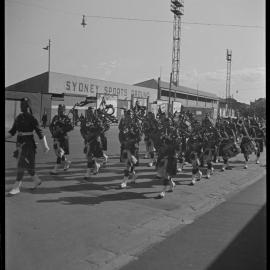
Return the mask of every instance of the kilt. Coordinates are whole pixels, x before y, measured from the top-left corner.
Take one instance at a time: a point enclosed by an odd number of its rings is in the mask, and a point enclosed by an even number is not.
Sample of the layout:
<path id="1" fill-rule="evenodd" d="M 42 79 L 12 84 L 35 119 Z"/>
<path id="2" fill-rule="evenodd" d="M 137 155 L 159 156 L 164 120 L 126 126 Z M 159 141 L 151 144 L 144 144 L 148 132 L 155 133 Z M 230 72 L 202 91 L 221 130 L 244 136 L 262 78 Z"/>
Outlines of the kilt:
<path id="1" fill-rule="evenodd" d="M 255 141 L 257 147 L 260 152 L 263 152 L 264 139 L 262 138 L 256 138 Z"/>
<path id="2" fill-rule="evenodd" d="M 18 145 L 18 148 L 17 148 L 15 157 L 18 158 L 18 170 L 24 170 L 24 169 L 28 170 L 28 171 L 30 175 L 34 175 L 35 169 L 35 158 L 36 148 L 35 144 L 31 143 L 25 143 L 22 145 Z"/>
<path id="3" fill-rule="evenodd" d="M 59 147 L 63 149 L 65 155 L 69 155 L 69 139 L 66 135 L 65 137 L 54 138 L 54 149 L 58 148 L 57 147 L 57 143 L 59 143 Z"/>
<path id="4" fill-rule="evenodd" d="M 220 145 L 219 152 L 220 156 L 230 158 L 235 156 L 239 154 L 241 151 L 240 147 L 233 141 L 235 140 L 223 140 Z"/>
<path id="5" fill-rule="evenodd" d="M 255 146 L 253 142 L 247 137 L 243 137 L 240 147 L 241 148 L 241 152 L 245 155 L 249 155 L 253 153 L 255 150 Z"/>
<path id="6" fill-rule="evenodd" d="M 87 158 L 93 158 L 91 157 L 99 158 L 103 157 L 103 153 L 101 143 L 97 140 L 91 140 L 91 141 L 87 143 L 85 147 L 84 152 L 87 156 Z"/>

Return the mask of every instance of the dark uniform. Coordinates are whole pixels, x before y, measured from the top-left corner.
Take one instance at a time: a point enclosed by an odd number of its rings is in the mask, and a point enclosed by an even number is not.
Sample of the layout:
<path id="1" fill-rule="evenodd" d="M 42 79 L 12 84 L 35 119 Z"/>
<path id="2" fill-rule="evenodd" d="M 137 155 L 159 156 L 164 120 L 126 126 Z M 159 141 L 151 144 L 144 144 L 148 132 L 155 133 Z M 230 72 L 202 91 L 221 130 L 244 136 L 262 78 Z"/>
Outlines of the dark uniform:
<path id="1" fill-rule="evenodd" d="M 56 165 L 52 171 L 51 170 L 51 174 L 56 174 L 59 166 L 63 161 L 64 163 L 64 170 L 68 170 L 70 163 L 70 161 L 68 161 L 66 155 L 69 155 L 69 143 L 68 132 L 70 132 L 74 128 L 71 122 L 71 120 L 68 116 L 64 114 L 65 110 L 65 105 L 60 104 L 58 108 L 58 114 L 54 116 L 49 127 L 50 130 L 54 141 L 54 148 L 56 156 L 57 156 Z"/>
<path id="2" fill-rule="evenodd" d="M 33 189 L 40 185 L 41 181 L 35 172 L 35 162 L 36 146 L 34 138 L 34 130 L 41 141 L 43 139 L 44 146 L 46 151 L 50 150 L 49 149 L 44 135 L 37 119 L 32 115 L 32 111 L 30 105 L 30 101 L 27 97 L 21 100 L 21 108 L 22 112 L 16 118 L 11 129 L 9 130 L 10 136 L 7 137 L 13 136 L 17 133 L 16 151 L 14 152 L 14 156 L 17 160 L 17 171 L 16 182 L 13 188 L 9 193 L 13 195 L 20 192 L 20 186 L 24 175 L 24 171 L 27 170 L 34 182 Z"/>
<path id="3" fill-rule="evenodd" d="M 100 135 L 104 130 L 102 123 L 102 122 L 93 112 L 91 107 L 89 107 L 86 113 L 86 116 L 83 122 L 81 122 L 81 126 L 80 131 L 82 136 L 84 140 L 85 147 L 84 148 L 84 152 L 86 156 L 87 160 L 87 169 L 85 177 L 85 179 L 89 178 L 90 176 L 91 169 L 95 169 L 94 173 L 97 174 L 99 170 L 100 166 L 100 165 L 97 161 L 97 159 L 103 157 L 102 144 L 100 137 Z"/>
<path id="4" fill-rule="evenodd" d="M 125 114 L 124 118 L 121 119 L 119 125 L 119 139 L 121 146 L 121 161 L 126 161 L 126 168 L 124 171 L 124 178 L 121 184 L 121 188 L 125 188 L 129 175 L 132 174 L 133 176 L 133 182 L 135 182 L 135 167 L 138 163 L 139 142 L 140 142 L 142 136 L 140 123 L 131 118 L 131 112 L 128 110 Z"/>

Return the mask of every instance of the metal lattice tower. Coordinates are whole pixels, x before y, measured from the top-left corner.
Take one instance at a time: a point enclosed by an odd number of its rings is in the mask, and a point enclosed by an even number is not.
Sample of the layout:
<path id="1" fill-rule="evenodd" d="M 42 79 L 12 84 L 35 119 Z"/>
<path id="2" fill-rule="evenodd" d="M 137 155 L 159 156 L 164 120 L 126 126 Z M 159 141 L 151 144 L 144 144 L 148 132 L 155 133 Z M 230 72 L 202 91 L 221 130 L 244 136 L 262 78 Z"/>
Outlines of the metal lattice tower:
<path id="1" fill-rule="evenodd" d="M 175 86 L 179 86 L 179 80 L 180 60 L 180 53 L 181 33 L 181 17 L 184 13 L 184 0 L 171 0 L 171 10 L 174 14 L 173 33 L 173 41 L 172 62 L 172 82 Z"/>
<path id="2" fill-rule="evenodd" d="M 231 65 L 232 55 L 232 51 L 227 49 L 226 59 L 227 61 L 227 67 L 226 84 L 226 100 L 227 108 L 226 113 L 228 117 L 228 111 L 229 107 L 228 100 L 231 96 L 230 95 L 230 91 L 231 75 Z"/>

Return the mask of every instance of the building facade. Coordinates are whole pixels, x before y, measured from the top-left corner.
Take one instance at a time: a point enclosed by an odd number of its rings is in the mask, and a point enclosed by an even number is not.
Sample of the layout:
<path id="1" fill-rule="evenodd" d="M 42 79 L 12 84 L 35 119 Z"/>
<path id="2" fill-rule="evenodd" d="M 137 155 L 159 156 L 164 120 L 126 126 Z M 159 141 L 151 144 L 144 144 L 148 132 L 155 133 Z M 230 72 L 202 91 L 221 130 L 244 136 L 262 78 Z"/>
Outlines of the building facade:
<path id="1" fill-rule="evenodd" d="M 49 121 L 57 112 L 58 104 L 65 104 L 67 112 L 77 103 L 86 99 L 86 97 L 92 97 L 97 99 L 85 107 L 78 107 L 78 115 L 84 114 L 88 106 L 94 107 L 98 107 L 103 97 L 105 98 L 108 104 L 113 104 L 116 110 L 115 111 L 116 116 L 120 117 L 123 111 L 122 108 L 130 108 L 130 105 L 133 100 L 139 100 L 141 104 L 145 105 L 149 102 L 154 102 L 157 98 L 157 91 L 154 89 L 119 83 L 65 74 L 53 72 L 47 72 L 25 80 L 7 87 L 5 88 L 6 109 L 5 114 L 6 122 L 6 126 L 10 126 L 11 122 L 13 122 L 15 116 L 20 113 L 19 104 L 19 100 L 24 97 L 29 97 L 32 102 L 33 113 L 37 119 L 41 120 L 43 114 L 46 111 Z"/>
<path id="2" fill-rule="evenodd" d="M 162 106 L 163 110 L 167 110 L 169 102 L 172 106 L 173 112 L 183 110 L 192 112 L 199 121 L 204 117 L 206 113 L 214 120 L 217 118 L 219 105 L 219 97 L 214 94 L 182 86 L 177 87 L 166 82 L 159 80 L 151 79 L 134 85 L 150 88 L 157 89 L 158 95 L 158 106 Z"/>
<path id="3" fill-rule="evenodd" d="M 89 107 L 98 107 L 102 99 L 105 98 L 106 103 L 115 105 L 115 115 L 120 119 L 124 108 L 127 109 L 138 100 L 140 104 L 146 106 L 156 114 L 159 107 L 164 111 L 168 110 L 169 101 L 174 111 L 188 110 L 194 113 L 195 116 L 200 119 L 208 112 L 211 118 L 216 119 L 218 111 L 219 98 L 213 94 L 181 86 L 178 87 L 172 86 L 168 83 L 153 79 L 132 85 L 83 77 L 55 72 L 46 72 L 36 76 L 6 87 L 5 91 L 6 107 L 5 111 L 6 127 L 10 127 L 13 122 L 15 117 L 20 113 L 19 100 L 24 97 L 28 97 L 31 99 L 33 112 L 36 118 L 40 120 L 45 111 L 48 117 L 48 124 L 56 113 L 59 104 L 65 104 L 67 112 L 71 110 L 75 104 L 80 102 L 88 98 L 93 98 L 93 102 L 83 107 L 76 107 L 78 116 L 85 114 L 85 110 Z"/>

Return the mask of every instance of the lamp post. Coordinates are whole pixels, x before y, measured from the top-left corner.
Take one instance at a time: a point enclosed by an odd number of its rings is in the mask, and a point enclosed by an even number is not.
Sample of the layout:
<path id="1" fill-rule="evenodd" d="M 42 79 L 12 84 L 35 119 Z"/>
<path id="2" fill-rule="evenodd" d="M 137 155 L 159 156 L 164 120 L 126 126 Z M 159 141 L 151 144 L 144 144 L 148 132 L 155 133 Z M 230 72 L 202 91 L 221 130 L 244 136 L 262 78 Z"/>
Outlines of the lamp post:
<path id="1" fill-rule="evenodd" d="M 49 38 L 49 42 L 47 46 L 45 47 L 43 47 L 43 49 L 48 51 L 48 72 L 50 72 L 50 51 L 51 45 L 51 41 Z"/>

